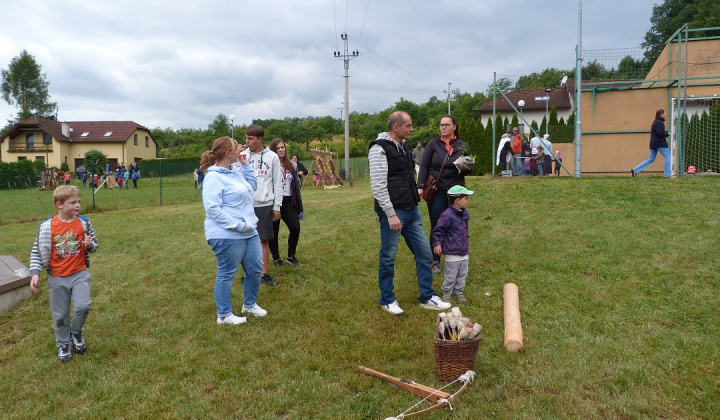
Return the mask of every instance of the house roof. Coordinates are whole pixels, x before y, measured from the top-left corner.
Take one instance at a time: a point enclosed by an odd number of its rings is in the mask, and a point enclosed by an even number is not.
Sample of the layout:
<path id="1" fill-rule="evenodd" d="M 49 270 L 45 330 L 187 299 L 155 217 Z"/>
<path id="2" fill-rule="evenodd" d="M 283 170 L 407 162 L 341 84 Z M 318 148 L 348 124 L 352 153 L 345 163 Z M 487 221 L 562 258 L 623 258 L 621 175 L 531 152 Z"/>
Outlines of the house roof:
<path id="1" fill-rule="evenodd" d="M 69 141 L 68 137 L 64 136 L 62 133 L 61 123 L 54 120 L 45 119 L 36 117 L 33 117 L 19 122 L 3 133 L 0 137 L 0 141 L 2 141 L 8 137 L 15 137 L 25 131 L 42 131 L 48 133 L 58 141 Z"/>
<path id="2" fill-rule="evenodd" d="M 25 131 L 42 131 L 47 133 L 54 137 L 56 141 L 78 143 L 110 143 L 125 142 L 129 140 L 136 130 L 145 130 L 150 134 L 150 138 L 156 143 L 149 129 L 132 121 L 91 121 L 67 122 L 70 131 L 68 136 L 64 135 L 62 131 L 62 123 L 57 121 L 37 117 L 34 117 L 21 121 L 2 134 L 0 141 L 4 140 L 7 137 L 14 137 Z"/>
<path id="3" fill-rule="evenodd" d="M 507 97 L 517 109 L 517 102 L 524 99 L 525 103 L 523 110 L 540 110 L 544 111 L 546 108 L 546 104 L 544 100 L 536 100 L 535 97 L 543 97 L 547 95 L 550 97 L 548 106 L 558 109 L 570 109 L 572 105 L 570 98 L 571 93 L 564 87 L 557 87 L 546 93 L 545 89 L 515 90 L 506 94 Z M 503 96 L 496 97 L 496 105 L 495 107 L 497 112 L 508 112 L 514 110 Z M 493 102 L 491 98 L 482 105 L 473 109 L 477 113 L 493 112 Z"/>

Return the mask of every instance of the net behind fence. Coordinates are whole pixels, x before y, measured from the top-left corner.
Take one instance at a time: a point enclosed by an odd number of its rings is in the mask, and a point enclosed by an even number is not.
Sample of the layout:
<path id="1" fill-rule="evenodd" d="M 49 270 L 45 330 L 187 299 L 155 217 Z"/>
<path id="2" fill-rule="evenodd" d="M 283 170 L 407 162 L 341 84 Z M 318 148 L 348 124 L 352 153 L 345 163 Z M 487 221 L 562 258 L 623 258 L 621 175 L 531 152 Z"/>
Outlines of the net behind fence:
<path id="1" fill-rule="evenodd" d="M 674 101 L 674 117 L 676 122 L 680 118 L 679 124 L 681 132 L 675 135 L 680 138 L 680 153 L 678 157 L 679 167 L 678 173 L 689 175 L 704 174 L 720 174 L 720 97 L 709 97 L 699 98 L 687 97 Z"/>
<path id="2" fill-rule="evenodd" d="M 620 48 L 608 49 L 582 50 L 583 59 L 582 80 L 603 81 L 640 80 L 645 79 L 652 64 L 645 60 L 644 55 L 644 49 L 640 47 L 634 47 L 630 48 Z"/>

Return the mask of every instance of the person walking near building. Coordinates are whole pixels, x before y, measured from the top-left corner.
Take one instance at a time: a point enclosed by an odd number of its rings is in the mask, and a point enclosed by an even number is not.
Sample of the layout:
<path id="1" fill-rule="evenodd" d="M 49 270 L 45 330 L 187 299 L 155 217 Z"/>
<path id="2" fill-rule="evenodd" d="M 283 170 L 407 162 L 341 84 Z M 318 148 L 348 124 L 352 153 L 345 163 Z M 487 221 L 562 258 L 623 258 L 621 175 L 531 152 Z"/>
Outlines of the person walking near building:
<path id="1" fill-rule="evenodd" d="M 650 152 L 648 159 L 647 159 L 631 170 L 631 174 L 634 178 L 647 167 L 655 161 L 658 152 L 664 156 L 664 177 L 671 177 L 671 161 L 668 147 L 667 138 L 669 134 L 665 129 L 664 120 L 665 122 L 665 111 L 662 109 L 657 109 L 655 119 L 651 127 Z"/>

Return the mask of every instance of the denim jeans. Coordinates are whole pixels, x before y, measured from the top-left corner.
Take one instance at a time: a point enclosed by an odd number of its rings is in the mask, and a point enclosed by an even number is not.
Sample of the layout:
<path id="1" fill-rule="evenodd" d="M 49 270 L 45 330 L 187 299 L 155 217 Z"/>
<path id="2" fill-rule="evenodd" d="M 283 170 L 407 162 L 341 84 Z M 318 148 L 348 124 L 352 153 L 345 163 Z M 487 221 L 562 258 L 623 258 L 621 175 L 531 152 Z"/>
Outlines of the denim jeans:
<path id="1" fill-rule="evenodd" d="M 523 175 L 524 173 L 524 162 L 522 158 L 522 154 L 521 152 L 519 153 L 515 153 L 515 157 L 513 160 L 513 175 Z"/>
<path id="2" fill-rule="evenodd" d="M 259 235 L 244 239 L 211 239 L 207 241 L 215 254 L 217 265 L 217 274 L 214 292 L 218 316 L 223 317 L 232 314 L 231 291 L 235 275 L 241 265 L 244 271 L 243 284 L 243 306 L 251 306 L 256 303 L 260 282 L 260 278 L 263 264 L 262 259 L 262 254 Z"/>
<path id="3" fill-rule="evenodd" d="M 635 173 L 639 173 L 655 161 L 658 152 L 663 155 L 664 159 L 664 177 L 669 177 L 672 175 L 671 170 L 671 160 L 668 148 L 660 148 L 656 149 L 650 149 L 649 158 L 644 161 L 635 168 L 634 169 Z"/>
<path id="4" fill-rule="evenodd" d="M 430 233 L 434 229 L 440 216 L 448 207 L 447 190 L 438 188 L 437 192 L 434 198 L 431 202 L 427 204 L 429 217 L 431 224 Z M 432 245 L 431 247 L 431 253 L 433 260 L 439 263 L 441 259 L 440 255 L 432 253 Z"/>
<path id="5" fill-rule="evenodd" d="M 380 224 L 381 248 L 379 254 L 378 282 L 381 295 L 379 302 L 382 305 L 389 304 L 397 300 L 393 291 L 394 266 L 399 244 L 400 236 L 404 238 L 407 246 L 414 255 L 419 288 L 420 292 L 418 301 L 422 303 L 426 302 L 436 293 L 432 288 L 433 275 L 431 270 L 432 258 L 429 244 L 422 225 L 422 218 L 416 205 L 409 209 L 395 208 L 396 213 L 403 227 L 400 231 L 391 230 L 385 212 L 376 209 Z"/>

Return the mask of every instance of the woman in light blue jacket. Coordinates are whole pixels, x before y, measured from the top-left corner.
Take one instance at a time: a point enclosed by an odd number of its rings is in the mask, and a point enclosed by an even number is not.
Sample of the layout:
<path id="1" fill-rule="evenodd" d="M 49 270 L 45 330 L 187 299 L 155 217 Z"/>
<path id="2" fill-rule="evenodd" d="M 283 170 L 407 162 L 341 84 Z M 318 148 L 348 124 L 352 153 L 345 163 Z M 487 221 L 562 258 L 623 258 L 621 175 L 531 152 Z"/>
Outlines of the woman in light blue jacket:
<path id="1" fill-rule="evenodd" d="M 203 202 L 206 214 L 204 226 L 206 239 L 215 254 L 217 265 L 217 274 L 214 292 L 217 309 L 217 324 L 243 324 L 247 318 L 234 315 L 232 311 L 231 291 L 235 274 L 241 265 L 245 274 L 243 278 L 243 302 L 242 313 L 249 313 L 257 317 L 265 316 L 267 312 L 256 304 L 262 268 L 262 253 L 257 228 L 257 220 L 254 210 L 254 192 L 258 185 L 253 169 L 248 163 L 247 157 L 240 154 L 240 147 L 236 141 L 228 137 L 223 137 L 215 140 L 211 149 L 203 154 L 201 160 L 201 169 L 205 174 L 203 185 Z M 231 167 L 234 162 L 240 162 L 240 170 Z"/>

